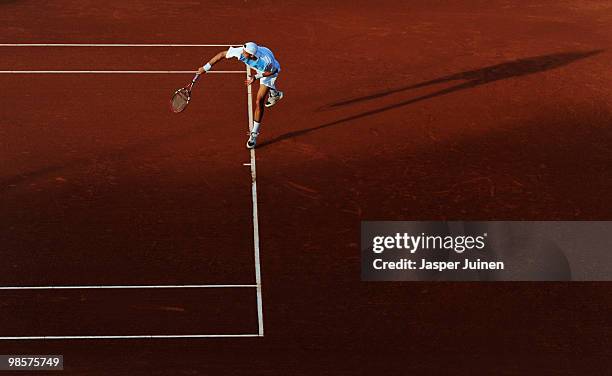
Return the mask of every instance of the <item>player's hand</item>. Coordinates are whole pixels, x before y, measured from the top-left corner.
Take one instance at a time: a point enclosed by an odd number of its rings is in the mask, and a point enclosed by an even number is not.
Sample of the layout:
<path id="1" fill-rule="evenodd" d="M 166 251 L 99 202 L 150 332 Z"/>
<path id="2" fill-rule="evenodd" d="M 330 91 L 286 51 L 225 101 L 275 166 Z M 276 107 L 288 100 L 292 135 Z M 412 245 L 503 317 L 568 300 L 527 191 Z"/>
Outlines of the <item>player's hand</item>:
<path id="1" fill-rule="evenodd" d="M 205 71 L 204 67 L 202 66 L 203 67 L 199 67 L 198 71 L 197 71 L 200 75 L 204 73 Z"/>
<path id="2" fill-rule="evenodd" d="M 245 85 L 247 86 L 251 85 L 254 81 L 255 80 L 254 77 L 251 77 L 245 80 Z"/>

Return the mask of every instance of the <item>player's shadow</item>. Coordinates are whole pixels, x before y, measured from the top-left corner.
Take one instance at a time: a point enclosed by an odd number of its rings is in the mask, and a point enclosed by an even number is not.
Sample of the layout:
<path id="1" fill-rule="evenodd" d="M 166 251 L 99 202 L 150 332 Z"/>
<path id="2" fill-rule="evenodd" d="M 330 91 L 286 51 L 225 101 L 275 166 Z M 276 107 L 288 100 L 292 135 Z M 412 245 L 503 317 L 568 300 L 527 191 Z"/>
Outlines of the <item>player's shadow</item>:
<path id="1" fill-rule="evenodd" d="M 295 137 L 301 136 L 314 131 L 385 112 L 391 110 L 425 100 L 471 88 L 497 81 L 541 72 L 561 67 L 582 59 L 597 55 L 605 50 L 599 50 L 560 53 L 526 58 L 503 63 L 474 70 L 462 72 L 419 83 L 379 92 L 333 103 L 323 108 L 328 109 L 337 108 L 361 102 L 372 100 L 393 94 L 441 83 L 462 80 L 468 81 L 432 93 L 346 117 L 313 127 L 286 133 L 261 143 L 259 147 L 264 146 Z"/>

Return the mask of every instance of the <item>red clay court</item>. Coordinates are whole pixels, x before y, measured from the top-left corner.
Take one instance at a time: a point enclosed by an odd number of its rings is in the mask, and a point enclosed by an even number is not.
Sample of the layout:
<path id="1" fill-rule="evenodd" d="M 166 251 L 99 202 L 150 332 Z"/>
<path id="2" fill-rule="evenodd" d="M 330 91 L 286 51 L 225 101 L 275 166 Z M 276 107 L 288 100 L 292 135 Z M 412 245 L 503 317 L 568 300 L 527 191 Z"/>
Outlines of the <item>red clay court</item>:
<path id="1" fill-rule="evenodd" d="M 0 337 L 43 336 L 186 336 L 191 338 L 0 340 L 0 354 L 64 354 L 65 373 L 79 375 L 278 375 L 473 374 L 477 364 L 483 374 L 599 374 L 609 355 L 609 283 L 368 283 L 360 281 L 359 229 L 361 220 L 609 220 L 612 185 L 612 62 L 612 1 L 383 1 L 319 2 L 225 1 L 123 2 L 0 0 L 0 140 L 1 242 L 0 287 L 107 286 L 101 289 L 0 289 Z M 244 64 L 224 61 L 213 69 L 238 73 L 210 74 L 202 79 L 186 112 L 176 116 L 167 109 L 171 93 L 192 78 L 191 72 L 225 47 L 160 45 L 238 45 L 250 39 L 271 48 L 283 67 L 277 86 L 286 93 L 281 103 L 266 112 L 257 150 L 257 200 L 252 200 L 251 155 L 244 147 L 249 119 Z M 254 241 L 253 204 L 258 206 L 259 248 Z"/>

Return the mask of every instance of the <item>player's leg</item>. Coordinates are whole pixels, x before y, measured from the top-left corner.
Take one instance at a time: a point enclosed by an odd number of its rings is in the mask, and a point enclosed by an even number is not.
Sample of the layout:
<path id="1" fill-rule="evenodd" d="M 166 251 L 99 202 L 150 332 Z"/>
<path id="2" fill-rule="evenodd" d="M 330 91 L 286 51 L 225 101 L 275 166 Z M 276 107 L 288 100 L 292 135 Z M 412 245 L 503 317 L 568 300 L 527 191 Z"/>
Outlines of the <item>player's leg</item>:
<path id="1" fill-rule="evenodd" d="M 262 121 L 264 113 L 265 108 L 264 104 L 267 97 L 270 91 L 269 87 L 262 84 L 259 87 L 256 97 L 255 104 L 254 121 L 258 123 Z"/>
<path id="2" fill-rule="evenodd" d="M 254 117 L 253 127 L 250 133 L 249 138 L 247 142 L 247 148 L 251 149 L 255 147 L 256 145 L 257 136 L 259 135 L 260 124 L 263 118 L 265 108 L 264 104 L 265 104 L 266 97 L 269 93 L 270 89 L 269 87 L 262 84 L 260 84 L 259 89 L 257 93 L 255 104 Z"/>
<path id="3" fill-rule="evenodd" d="M 279 100 L 283 98 L 283 92 L 278 90 L 276 87 L 276 82 L 278 75 L 274 76 L 266 77 L 262 79 L 261 84 L 270 87 L 270 94 L 266 103 L 265 102 L 265 107 L 271 107 L 276 104 Z"/>

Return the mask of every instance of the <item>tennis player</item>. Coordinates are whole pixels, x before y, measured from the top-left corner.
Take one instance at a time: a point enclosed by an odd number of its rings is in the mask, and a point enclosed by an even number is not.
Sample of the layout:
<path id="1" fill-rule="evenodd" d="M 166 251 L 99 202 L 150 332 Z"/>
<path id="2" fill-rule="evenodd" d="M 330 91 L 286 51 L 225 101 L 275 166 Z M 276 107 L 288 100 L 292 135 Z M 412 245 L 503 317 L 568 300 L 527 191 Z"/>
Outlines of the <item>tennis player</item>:
<path id="1" fill-rule="evenodd" d="M 207 72 L 218 62 L 223 59 L 235 58 L 256 70 L 257 74 L 246 80 L 245 85 L 250 85 L 256 80 L 260 80 L 260 84 L 256 99 L 256 105 L 254 113 L 254 122 L 246 146 L 250 149 L 255 148 L 265 107 L 273 107 L 283 96 L 283 92 L 278 90 L 275 85 L 278 75 L 281 70 L 279 62 L 275 58 L 271 50 L 263 46 L 259 46 L 253 42 L 249 42 L 240 47 L 231 47 L 226 51 L 221 51 L 210 60 L 202 67 L 197 70 L 200 74 Z"/>

